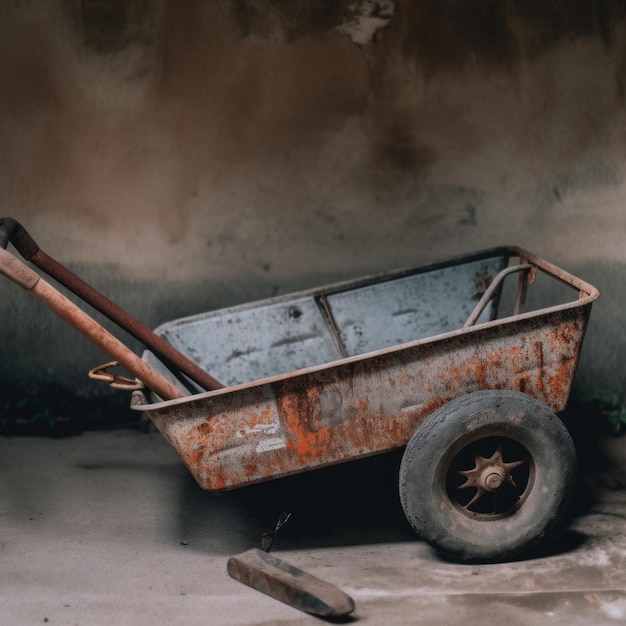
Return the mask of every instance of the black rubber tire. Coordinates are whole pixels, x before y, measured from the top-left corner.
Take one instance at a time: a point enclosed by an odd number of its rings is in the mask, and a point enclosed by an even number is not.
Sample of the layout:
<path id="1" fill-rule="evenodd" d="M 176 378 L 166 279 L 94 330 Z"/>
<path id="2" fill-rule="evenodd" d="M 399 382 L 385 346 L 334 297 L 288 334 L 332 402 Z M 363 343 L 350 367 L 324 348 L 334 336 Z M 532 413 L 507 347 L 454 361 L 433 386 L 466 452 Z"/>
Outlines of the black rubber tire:
<path id="1" fill-rule="evenodd" d="M 561 517 L 573 492 L 576 480 L 576 451 L 568 431 L 559 418 L 544 404 L 519 392 L 486 389 L 453 400 L 430 415 L 409 441 L 401 462 L 399 487 L 402 506 L 409 523 L 420 536 L 438 550 L 453 559 L 466 562 L 490 562 L 506 560 L 519 555 L 539 542 Z M 487 449 L 503 449 L 514 456 L 525 455 L 519 467 L 509 472 L 511 481 L 503 483 L 497 494 L 457 484 L 461 464 L 472 457 L 475 470 L 486 456 L 474 454 L 481 446 Z M 471 492 L 482 497 L 475 504 L 459 501 L 460 493 Z M 493 506 L 493 510 L 475 510 L 480 506 Z M 513 472 L 522 472 L 522 477 L 513 478 Z M 480 474 L 480 484 L 484 486 L 484 474 Z"/>

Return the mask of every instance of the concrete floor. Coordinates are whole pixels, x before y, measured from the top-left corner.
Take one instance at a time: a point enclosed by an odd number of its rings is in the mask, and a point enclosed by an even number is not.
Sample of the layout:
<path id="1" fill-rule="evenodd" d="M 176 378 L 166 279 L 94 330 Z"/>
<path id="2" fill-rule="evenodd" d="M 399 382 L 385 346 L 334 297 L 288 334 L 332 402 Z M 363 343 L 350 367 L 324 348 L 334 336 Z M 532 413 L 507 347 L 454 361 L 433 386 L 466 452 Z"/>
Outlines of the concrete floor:
<path id="1" fill-rule="evenodd" d="M 227 558 L 258 544 L 261 532 L 269 530 L 284 507 L 294 514 L 277 539 L 274 553 L 311 573 L 338 585 L 355 599 L 356 610 L 349 622 L 369 624 L 564 624 L 610 624 L 626 622 L 626 438 L 599 440 L 599 452 L 585 469 L 571 523 L 530 559 L 506 564 L 473 566 L 448 563 L 413 535 L 403 517 L 395 491 L 396 456 L 387 456 L 220 495 L 201 492 L 173 451 L 157 433 L 143 434 L 132 430 L 87 433 L 67 439 L 26 438 L 0 439 L 0 527 L 0 624 L 36 624 L 89 625 L 112 624 L 314 624 L 320 621 L 234 581 L 226 573 Z"/>

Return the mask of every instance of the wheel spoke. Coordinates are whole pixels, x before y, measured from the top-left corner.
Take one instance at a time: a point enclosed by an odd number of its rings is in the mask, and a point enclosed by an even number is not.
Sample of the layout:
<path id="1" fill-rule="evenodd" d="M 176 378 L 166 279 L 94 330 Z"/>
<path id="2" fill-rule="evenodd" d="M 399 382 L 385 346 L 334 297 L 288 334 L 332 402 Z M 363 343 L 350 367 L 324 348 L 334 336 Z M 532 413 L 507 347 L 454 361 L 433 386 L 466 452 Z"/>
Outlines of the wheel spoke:
<path id="1" fill-rule="evenodd" d="M 508 473 L 514 469 L 523 465 L 527 463 L 529 459 L 525 458 L 514 462 L 504 463 L 502 463 L 502 466 L 507 473 Z"/>
<path id="2" fill-rule="evenodd" d="M 484 459 L 480 458 L 488 464 L 494 464 L 503 465 L 502 450 L 502 443 L 500 443 L 495 451 L 492 456 L 488 459 Z"/>
<path id="3" fill-rule="evenodd" d="M 481 488 L 477 488 L 477 492 L 476 493 L 473 497 L 464 507 L 466 510 L 470 510 L 470 507 L 475 504 L 483 498 L 487 492 Z"/>
<path id="4" fill-rule="evenodd" d="M 475 479 L 476 481 L 475 470 L 466 470 L 462 471 L 458 471 L 457 474 L 465 478 L 465 482 L 457 486 L 457 489 L 466 489 L 476 487 Z"/>

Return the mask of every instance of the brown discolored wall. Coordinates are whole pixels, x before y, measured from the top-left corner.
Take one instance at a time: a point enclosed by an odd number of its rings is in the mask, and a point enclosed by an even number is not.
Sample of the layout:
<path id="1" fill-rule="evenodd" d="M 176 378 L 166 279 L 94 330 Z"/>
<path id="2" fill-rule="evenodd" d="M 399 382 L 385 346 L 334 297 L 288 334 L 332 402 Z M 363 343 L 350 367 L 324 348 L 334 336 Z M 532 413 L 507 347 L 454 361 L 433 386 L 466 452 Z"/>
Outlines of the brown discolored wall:
<path id="1" fill-rule="evenodd" d="M 529 0 L 298 0 L 188 0 L 17 0 L 0 2 L 0 199 L 3 213 L 21 220 L 46 251 L 73 267 L 151 326 L 184 315 L 342 278 L 411 265 L 501 243 L 517 242 L 573 271 L 603 289 L 587 339 L 578 384 L 589 395 L 624 394 L 624 317 L 626 125 L 626 11 L 623 2 L 604 0 L 570 2 Z M 2 356 L 0 374 L 4 396 L 57 383 L 71 395 L 109 395 L 83 376 L 102 357 L 14 286 L 4 283 L 0 300 Z"/>

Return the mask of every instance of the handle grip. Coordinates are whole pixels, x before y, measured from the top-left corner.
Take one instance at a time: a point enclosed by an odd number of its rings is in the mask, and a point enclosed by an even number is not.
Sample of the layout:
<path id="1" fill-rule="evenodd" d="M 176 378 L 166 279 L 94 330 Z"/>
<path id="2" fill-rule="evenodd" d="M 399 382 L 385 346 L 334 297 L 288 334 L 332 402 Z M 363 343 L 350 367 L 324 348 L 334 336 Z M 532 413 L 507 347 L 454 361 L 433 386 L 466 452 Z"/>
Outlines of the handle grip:
<path id="1" fill-rule="evenodd" d="M 209 390 L 224 388 L 222 384 L 144 325 L 85 282 L 72 272 L 42 251 L 34 240 L 19 222 L 11 217 L 0 218 L 0 252 L 3 252 L 0 271 L 24 288 L 32 290 L 41 279 L 39 275 L 4 249 L 10 242 L 22 256 L 59 282 L 86 302 L 98 310 L 149 348 L 163 360 L 166 365 L 175 371 L 179 370 L 202 388 Z M 122 363 L 120 359 L 108 351 L 109 355 Z M 94 329 L 96 335 L 101 331 Z M 50 302 L 44 302 L 50 307 Z"/>
<path id="2" fill-rule="evenodd" d="M 16 249 L 26 261 L 32 261 L 40 248 L 20 223 L 16 219 L 4 217 L 6 218 L 0 218 L 0 247 L 7 249 L 9 241 Z"/>

